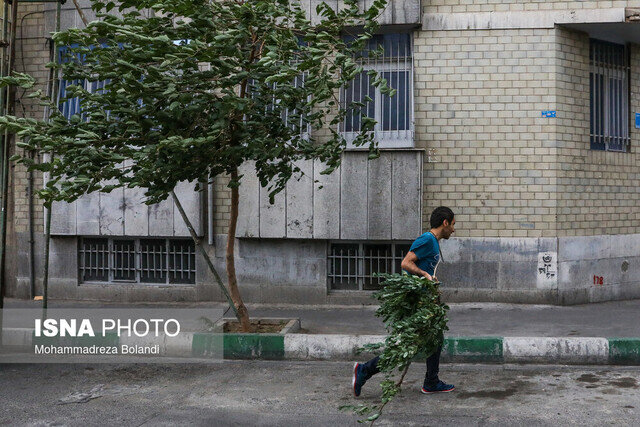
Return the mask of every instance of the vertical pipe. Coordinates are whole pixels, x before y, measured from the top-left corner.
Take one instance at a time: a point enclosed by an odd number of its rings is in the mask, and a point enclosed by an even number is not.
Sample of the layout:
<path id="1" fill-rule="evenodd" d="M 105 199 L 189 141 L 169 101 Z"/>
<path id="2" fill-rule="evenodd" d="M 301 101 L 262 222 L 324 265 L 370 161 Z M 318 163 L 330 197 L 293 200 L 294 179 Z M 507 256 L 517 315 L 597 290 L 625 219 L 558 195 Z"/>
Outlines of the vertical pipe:
<path id="1" fill-rule="evenodd" d="M 49 262 L 50 241 L 51 223 L 51 214 L 52 206 L 49 206 L 46 211 L 45 245 L 44 273 L 43 274 L 43 318 L 46 318 L 46 312 L 48 305 L 48 284 Z M 58 90 L 59 86 L 59 77 L 57 68 L 54 73 L 52 96 L 56 98 L 56 106 L 59 102 Z M 60 32 L 61 1 L 58 1 L 56 11 L 56 32 Z M 54 62 L 57 66 L 59 59 L 57 45 L 54 41 L 53 47 L 54 51 Z M 52 154 L 51 160 L 53 160 L 53 156 Z"/>
<path id="2" fill-rule="evenodd" d="M 0 216 L 0 279 L 1 283 L 0 288 L 0 308 L 2 308 L 5 291 L 6 243 L 7 215 L 8 202 L 9 156 L 9 149 L 11 141 L 8 133 L 5 129 L 2 147 L 2 179 L 1 183 L 2 199 L 2 204 Z M 8 62 L 3 54 L 3 60 L 4 71 L 1 75 L 10 75 L 15 61 L 16 28 L 18 0 L 13 0 L 11 10 L 11 29 L 9 43 Z M 14 114 L 15 88 L 11 87 L 6 89 L 3 97 L 4 103 L 2 113 L 6 115 L 10 114 Z M 4 39 L 7 40 L 7 35 L 9 22 L 8 17 L 8 5 L 6 0 L 5 3 L 3 25 L 3 31 Z"/>
<path id="3" fill-rule="evenodd" d="M 604 110 L 605 114 L 605 149 L 608 150 L 611 144 L 611 136 L 612 132 L 610 120 L 611 110 L 610 112 L 611 99 L 611 95 L 610 86 L 609 82 L 611 77 L 611 48 L 607 44 L 605 51 L 605 58 L 604 69 L 605 73 L 604 84 L 603 86 L 606 96 L 605 95 L 606 102 Z"/>
<path id="4" fill-rule="evenodd" d="M 596 118 L 595 127 L 596 141 L 598 145 L 602 144 L 603 142 L 601 139 L 602 132 L 601 125 L 601 105 L 602 101 L 601 96 L 601 82 L 600 57 L 600 49 L 599 45 L 594 43 L 594 51 L 595 65 L 594 69 L 595 79 L 594 83 L 595 93 L 596 94 L 595 99 Z"/>
<path id="5" fill-rule="evenodd" d="M 596 83 L 597 77 L 595 65 L 595 45 L 590 40 L 590 50 L 591 52 L 590 59 L 591 85 L 591 93 L 590 97 L 591 107 L 591 127 L 590 131 L 592 135 L 591 138 L 591 144 L 595 144 L 596 140 L 596 125 L 597 121 L 596 108 L 596 94 L 597 96 Z"/>
<path id="6" fill-rule="evenodd" d="M 35 295 L 35 256 L 34 213 L 34 202 L 33 198 L 34 180 L 33 170 L 29 169 L 28 174 L 28 217 L 29 239 L 29 271 L 30 293 L 30 299 L 33 299 Z M 31 152 L 29 157 L 34 158 L 34 153 Z"/>
<path id="7" fill-rule="evenodd" d="M 6 41 L 7 27 L 8 4 L 5 0 L 4 3 L 2 19 L 2 31 Z M 5 289 L 5 283 L 4 276 L 0 270 L 0 309 L 3 308 Z M 0 49 L 0 76 L 5 76 L 5 67 L 4 69 L 7 47 Z M 0 89 L 0 112 L 4 113 L 4 89 Z M 4 186 L 3 180 L 4 174 L 4 170 L 0 168 L 0 187 Z M 6 131 L 0 138 L 1 146 L 3 147 L 6 140 Z M 5 197 L 4 193 L 0 193 L 1 201 L 3 204 Z M 2 335 L 0 332 L 0 343 L 2 339 Z M 2 322 L 2 316 L 0 316 L 0 322 Z"/>
<path id="8" fill-rule="evenodd" d="M 0 269 L 0 309 L 3 308 L 5 292 L 4 267 L 4 262 L 0 261 L 1 264 Z M 3 32 L 6 41 L 7 25 L 7 18 L 8 6 L 5 0 L 3 11 L 3 18 L 2 20 Z M 4 76 L 5 53 L 5 49 L 0 49 L 0 76 Z M 0 345 L 2 345 L 3 337 L 2 315 L 0 315 Z M 4 113 L 4 109 L 2 104 L 3 100 L 2 91 L 0 91 L 0 111 Z M 1 183 L 4 188 L 4 169 L 2 169 L 0 175 Z M 3 223 L 1 229 L 2 237 L 0 241 L 4 242 L 4 225 Z M 6 193 L 2 192 L 2 203 L 3 207 L 6 199 Z M 7 135 L 5 131 L 5 136 L 2 140 L 3 144 L 7 142 L 6 134 Z M 4 210 L 2 213 L 4 219 Z M 4 256 L 0 259 L 4 260 Z"/>
<path id="9" fill-rule="evenodd" d="M 596 140 L 598 145 L 603 144 L 602 135 L 603 134 L 601 124 L 602 114 L 602 110 L 601 106 L 602 102 L 601 91 L 601 81 L 600 58 L 600 54 L 601 50 L 598 44 L 594 43 L 595 72 L 595 79 L 594 84 L 596 96 L 595 95 L 596 121 L 595 125 L 596 135 Z"/>
<path id="10" fill-rule="evenodd" d="M 601 51 L 600 45 L 594 43 L 594 53 L 596 60 L 595 64 L 596 74 L 595 86 L 596 88 L 596 116 L 597 120 L 596 123 L 596 140 L 599 146 L 604 144 L 603 135 L 604 133 L 602 127 L 602 106 L 603 102 L 602 95 L 602 72 L 600 67 Z"/>
<path id="11" fill-rule="evenodd" d="M 395 76 L 395 89 L 397 90 L 396 95 L 396 112 L 394 120 L 395 122 L 395 131 L 396 139 L 399 139 L 400 131 L 400 107 L 401 87 L 400 83 L 401 73 L 401 59 L 400 55 L 401 47 L 402 40 L 404 40 L 404 36 L 400 36 L 398 39 L 396 51 L 397 59 L 396 71 Z"/>
<path id="12" fill-rule="evenodd" d="M 618 83 L 621 82 L 620 52 L 616 49 L 615 56 L 615 76 L 613 80 L 614 89 L 615 95 L 615 118 L 614 116 L 615 123 L 615 127 L 616 147 L 621 146 L 621 126 L 620 119 L 622 115 L 621 106 L 621 88 Z"/>
<path id="13" fill-rule="evenodd" d="M 611 50 L 611 61 L 612 75 L 610 83 L 609 81 L 609 86 L 613 95 L 613 109 L 612 107 L 613 115 L 612 119 L 613 135 L 614 144 L 616 151 L 618 148 L 620 141 L 619 135 L 620 127 L 618 123 L 618 119 L 620 116 L 620 109 L 619 111 L 620 100 L 618 86 L 618 72 L 621 70 L 618 66 L 618 50 L 612 47 Z"/>
<path id="14" fill-rule="evenodd" d="M 208 207 L 207 214 L 208 238 L 208 244 L 213 246 L 214 242 L 214 229 L 213 231 L 214 219 L 213 211 L 214 203 L 214 196 L 213 192 L 214 188 L 214 184 L 212 180 L 214 178 L 210 178 L 210 182 L 207 187 L 207 202 L 208 200 L 207 207 Z"/>

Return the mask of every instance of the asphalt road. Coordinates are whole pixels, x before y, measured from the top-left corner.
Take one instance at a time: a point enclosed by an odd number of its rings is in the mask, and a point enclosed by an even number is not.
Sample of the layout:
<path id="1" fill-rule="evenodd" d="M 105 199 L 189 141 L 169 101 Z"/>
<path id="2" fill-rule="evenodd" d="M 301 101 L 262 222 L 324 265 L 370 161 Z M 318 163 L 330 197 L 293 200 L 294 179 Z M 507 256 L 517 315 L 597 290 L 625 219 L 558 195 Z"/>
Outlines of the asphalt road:
<path id="1" fill-rule="evenodd" d="M 360 402 L 375 403 L 381 393 L 376 377 L 364 386 L 362 397 L 356 400 L 351 394 L 351 364 L 342 362 L 308 362 L 228 361 L 224 363 L 201 365 L 0 365 L 0 423 L 12 425 L 102 425 L 192 425 L 236 426 L 259 425 L 298 426 L 357 425 L 355 416 L 337 411 L 340 405 Z M 636 425 L 640 425 L 640 367 L 476 365 L 441 365 L 441 378 L 458 386 L 454 392 L 440 395 L 422 395 L 419 390 L 424 372 L 423 364 L 414 363 L 409 372 L 403 393 L 386 408 L 386 412 L 376 425 Z"/>

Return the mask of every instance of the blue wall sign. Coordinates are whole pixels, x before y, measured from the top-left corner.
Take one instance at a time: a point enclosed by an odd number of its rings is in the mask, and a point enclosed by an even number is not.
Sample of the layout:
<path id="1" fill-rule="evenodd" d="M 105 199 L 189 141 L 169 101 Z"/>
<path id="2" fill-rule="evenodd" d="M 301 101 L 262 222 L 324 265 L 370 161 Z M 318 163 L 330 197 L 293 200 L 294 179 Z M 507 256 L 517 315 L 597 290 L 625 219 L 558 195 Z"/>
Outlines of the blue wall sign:
<path id="1" fill-rule="evenodd" d="M 542 111 L 542 117 L 545 118 L 555 118 L 556 116 L 556 111 Z"/>
<path id="2" fill-rule="evenodd" d="M 636 113 L 635 116 L 635 128 L 640 128 L 640 113 Z"/>

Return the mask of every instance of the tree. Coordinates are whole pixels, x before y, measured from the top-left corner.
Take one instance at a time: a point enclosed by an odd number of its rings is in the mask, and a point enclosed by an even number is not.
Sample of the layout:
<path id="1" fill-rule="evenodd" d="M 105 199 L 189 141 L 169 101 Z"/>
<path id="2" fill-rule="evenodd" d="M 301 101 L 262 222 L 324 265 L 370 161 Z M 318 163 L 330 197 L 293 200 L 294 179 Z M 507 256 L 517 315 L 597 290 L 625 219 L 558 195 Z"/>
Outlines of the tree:
<path id="1" fill-rule="evenodd" d="M 206 182 L 223 173 L 230 177 L 231 213 L 227 236 L 226 268 L 230 297 L 243 330 L 250 330 L 249 315 L 238 290 L 233 253 L 238 210 L 239 166 L 248 161 L 254 162 L 261 185 L 269 189 L 271 201 L 291 177 L 301 173 L 294 161 L 318 158 L 328 166 L 323 173 L 331 173 L 340 163 L 340 156 L 347 143 L 336 128 L 349 114 L 360 114 L 363 104 L 342 105 L 337 96 L 339 89 L 363 71 L 356 56 L 377 54 L 368 42 L 376 28 L 376 18 L 386 5 L 385 0 L 375 0 L 367 10 L 359 10 L 357 0 L 346 0 L 338 12 L 323 2 L 317 8 L 318 19 L 313 23 L 296 0 L 124 0 L 120 2 L 93 0 L 92 7 L 102 20 L 92 22 L 85 28 L 62 31 L 53 35 L 56 45 L 61 47 L 61 60 L 48 64 L 69 84 L 64 99 L 53 101 L 40 92 L 31 93 L 51 111 L 48 120 L 1 116 L 0 126 L 22 137 L 21 148 L 50 155 L 40 164 L 27 157 L 15 157 L 31 169 L 49 173 L 50 181 L 39 193 L 48 207 L 55 201 L 70 202 L 91 191 L 109 192 L 118 187 L 145 187 L 146 204 L 156 203 L 172 196 L 227 298 L 226 290 L 172 191 L 178 182 Z M 363 116 L 355 146 L 369 146 L 372 158 L 378 153 L 372 135 L 374 120 Z M 68 119 L 59 111 L 59 103 L 72 98 L 81 99 L 81 111 Z M 14 74 L 0 83 L 32 87 L 35 81 L 26 74 Z M 372 71 L 373 84 L 392 96 L 394 91 Z M 360 28 L 352 37 L 344 38 L 344 29 Z M 315 130 L 329 131 L 323 138 L 314 138 Z M 109 13 L 116 7 L 120 16 Z"/>

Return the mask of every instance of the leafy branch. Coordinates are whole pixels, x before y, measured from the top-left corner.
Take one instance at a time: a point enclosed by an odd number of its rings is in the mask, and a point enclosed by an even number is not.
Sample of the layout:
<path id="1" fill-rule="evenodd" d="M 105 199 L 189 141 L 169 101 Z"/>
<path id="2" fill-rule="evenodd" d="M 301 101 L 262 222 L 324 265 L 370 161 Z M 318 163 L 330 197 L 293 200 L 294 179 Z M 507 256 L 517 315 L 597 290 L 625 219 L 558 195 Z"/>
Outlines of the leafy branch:
<path id="1" fill-rule="evenodd" d="M 403 274 L 382 274 L 377 277 L 383 277 L 382 288 L 373 295 L 380 303 L 380 307 L 376 312 L 376 316 L 381 317 L 389 334 L 384 343 L 366 344 L 362 350 L 373 351 L 383 348 L 378 365 L 380 371 L 384 373 L 384 379 L 381 383 L 382 391 L 381 402 L 378 404 L 342 405 L 339 410 L 351 410 L 357 415 L 366 417 L 358 422 L 368 422 L 372 425 L 381 415 L 385 406 L 401 392 L 401 387 L 412 360 L 420 354 L 430 355 L 442 345 L 445 331 L 448 330 L 446 317 L 449 307 L 441 302 L 438 284 L 425 278 Z M 396 373 L 400 373 L 400 378 L 395 380 Z"/>

